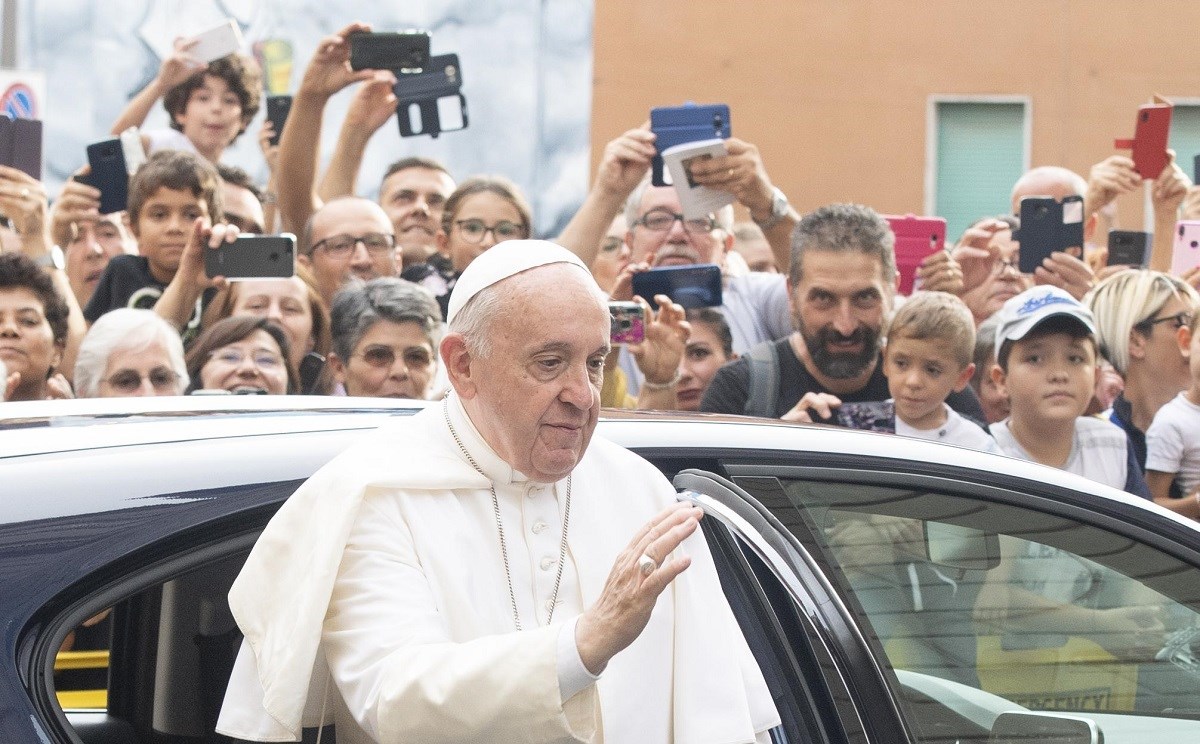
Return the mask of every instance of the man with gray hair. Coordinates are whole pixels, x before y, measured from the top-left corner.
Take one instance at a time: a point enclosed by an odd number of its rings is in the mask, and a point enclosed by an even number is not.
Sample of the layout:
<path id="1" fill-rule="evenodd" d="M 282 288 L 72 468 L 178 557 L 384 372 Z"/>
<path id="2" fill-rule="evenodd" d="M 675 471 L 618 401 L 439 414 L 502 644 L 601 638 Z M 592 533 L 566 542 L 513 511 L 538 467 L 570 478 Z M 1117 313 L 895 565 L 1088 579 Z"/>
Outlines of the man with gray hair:
<path id="1" fill-rule="evenodd" d="M 822 207 L 802 218 L 794 231 L 787 286 L 794 331 L 787 337 L 746 354 L 720 368 L 706 392 L 700 407 L 702 411 L 756 415 L 801 422 L 828 420 L 843 402 L 883 401 L 890 397 L 880 361 L 882 331 L 892 311 L 896 284 L 894 236 L 886 220 L 869 207 L 853 204 L 835 204 Z M 983 417 L 978 401 L 969 388 L 946 399 L 953 409 L 979 422 Z"/>
<path id="2" fill-rule="evenodd" d="M 780 716 L 723 594 L 704 538 L 697 531 L 701 510 L 681 501 L 656 467 L 613 444 L 594 437 L 610 324 L 605 298 L 582 261 L 556 244 L 526 240 L 500 243 L 472 262 L 455 285 L 447 311 L 449 330 L 439 347 L 453 389 L 443 401 L 381 429 L 326 465 L 291 497 L 264 531 L 230 593 L 230 607 L 245 636 L 216 730 L 239 739 L 269 741 L 298 740 L 308 712 L 329 711 L 337 720 L 338 742 L 609 742 L 768 742 Z"/>

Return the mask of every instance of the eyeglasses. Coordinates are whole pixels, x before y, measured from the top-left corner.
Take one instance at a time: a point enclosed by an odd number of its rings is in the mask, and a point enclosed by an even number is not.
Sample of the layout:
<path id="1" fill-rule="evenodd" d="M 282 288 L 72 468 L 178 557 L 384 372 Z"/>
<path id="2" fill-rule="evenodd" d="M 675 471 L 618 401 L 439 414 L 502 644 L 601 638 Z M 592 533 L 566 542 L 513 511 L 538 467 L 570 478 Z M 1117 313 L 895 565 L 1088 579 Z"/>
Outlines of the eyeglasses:
<path id="1" fill-rule="evenodd" d="M 527 237 L 527 229 L 525 225 L 505 220 L 499 222 L 492 226 L 486 225 L 481 219 L 458 220 L 454 223 L 458 228 L 464 240 L 470 243 L 478 243 L 482 241 L 487 232 L 491 232 L 498 242 L 513 239 L 523 239 Z"/>
<path id="2" fill-rule="evenodd" d="M 1193 320 L 1193 315 L 1188 312 L 1184 311 L 1172 315 L 1159 318 L 1148 318 L 1136 324 L 1134 328 L 1141 329 L 1144 334 L 1149 335 L 1152 331 L 1155 325 L 1166 322 L 1173 322 L 1175 331 L 1186 326 L 1190 326 Z"/>
<path id="3" fill-rule="evenodd" d="M 210 359 L 231 366 L 239 366 L 249 358 L 256 367 L 265 370 L 272 370 L 277 369 L 283 365 L 282 357 L 264 349 L 254 351 L 248 354 L 239 348 L 230 347 L 216 350 L 210 354 Z"/>
<path id="4" fill-rule="evenodd" d="M 378 368 L 391 368 L 396 360 L 396 353 L 390 346 L 368 346 L 363 352 L 351 355 L 363 359 L 368 365 Z M 420 347 L 415 347 L 404 350 L 403 356 L 406 366 L 413 368 L 426 368 L 432 363 L 432 355 L 427 349 Z"/>
<path id="5" fill-rule="evenodd" d="M 702 235 L 711 232 L 715 226 L 715 221 L 712 217 L 685 219 L 684 215 L 676 213 L 664 208 L 656 208 L 649 211 L 639 219 L 634 222 L 635 226 L 639 224 L 654 232 L 664 232 L 670 230 L 676 220 L 680 221 L 685 231 L 695 235 Z"/>
<path id="6" fill-rule="evenodd" d="M 337 234 L 313 244 L 312 253 L 324 248 L 327 254 L 335 258 L 343 258 L 347 256 L 353 251 L 357 244 L 361 242 L 369 253 L 377 255 L 388 253 L 394 248 L 395 238 L 393 234 L 379 233 L 368 233 L 357 237 L 346 234 Z"/>
<path id="7" fill-rule="evenodd" d="M 148 374 L 144 375 L 132 369 L 124 369 L 115 373 L 104 381 L 113 389 L 122 393 L 132 393 L 141 388 L 143 380 L 148 380 L 153 388 L 157 391 L 173 390 L 177 387 L 179 380 L 179 375 L 167 366 L 153 368 Z"/>

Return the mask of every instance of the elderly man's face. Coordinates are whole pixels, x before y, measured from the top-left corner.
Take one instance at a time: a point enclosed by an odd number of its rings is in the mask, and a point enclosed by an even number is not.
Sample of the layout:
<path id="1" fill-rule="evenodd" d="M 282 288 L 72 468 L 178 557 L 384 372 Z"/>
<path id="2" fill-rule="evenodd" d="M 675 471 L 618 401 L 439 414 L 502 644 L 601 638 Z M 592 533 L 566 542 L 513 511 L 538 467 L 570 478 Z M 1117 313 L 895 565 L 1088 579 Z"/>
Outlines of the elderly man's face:
<path id="1" fill-rule="evenodd" d="M 473 393 L 463 399 L 479 432 L 505 461 L 534 481 L 553 482 L 567 476 L 584 454 L 597 423 L 604 359 L 609 347 L 610 319 L 591 279 L 573 265 L 555 264 L 527 271 L 505 280 L 505 299 L 500 313 L 489 323 L 490 355 L 470 360 Z"/>
<path id="2" fill-rule="evenodd" d="M 979 285 L 964 292 L 962 298 L 972 313 L 978 325 L 999 310 L 1007 300 L 1032 286 L 1031 276 L 1020 274 L 1018 268 L 1019 244 L 1013 240 L 1011 230 L 1002 230 L 995 234 L 989 244 L 989 249 L 995 251 L 996 259 L 992 262 L 990 275 Z"/>
<path id="3" fill-rule="evenodd" d="M 368 236 L 392 235 L 393 228 L 384 211 L 376 204 L 365 199 L 353 198 L 330 201 L 313 218 L 311 255 L 298 258 L 312 268 L 320 293 L 330 303 L 337 291 L 354 277 L 366 281 L 383 276 L 396 276 L 399 272 L 394 251 L 389 247 L 379 250 L 369 250 L 363 241 L 356 242 L 348 252 L 340 253 L 333 249 L 331 237 L 346 236 L 361 238 Z"/>
<path id="4" fill-rule="evenodd" d="M 673 266 L 706 263 L 723 264 L 729 238 L 723 230 L 688 230 L 679 219 L 674 220 L 665 230 L 657 231 L 648 228 L 640 222 L 652 211 L 670 215 L 682 213 L 682 208 L 674 187 L 658 187 L 650 186 L 645 189 L 637 214 L 637 223 L 630 226 L 625 240 L 631 250 L 631 260 L 637 262 L 645 261 L 650 254 L 654 254 L 654 266 Z"/>

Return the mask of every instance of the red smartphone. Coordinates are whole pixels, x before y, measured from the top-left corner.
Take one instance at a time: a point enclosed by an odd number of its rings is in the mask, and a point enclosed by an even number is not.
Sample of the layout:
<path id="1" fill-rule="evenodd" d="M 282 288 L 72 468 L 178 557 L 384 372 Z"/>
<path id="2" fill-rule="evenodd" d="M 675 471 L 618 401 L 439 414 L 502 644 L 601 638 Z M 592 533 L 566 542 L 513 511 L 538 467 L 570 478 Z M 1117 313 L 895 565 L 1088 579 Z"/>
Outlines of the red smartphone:
<path id="1" fill-rule="evenodd" d="M 914 290 L 916 270 L 927 257 L 945 249 L 946 219 L 938 217 L 917 217 L 910 214 L 903 216 L 885 216 L 895 236 L 895 253 L 897 269 L 900 276 L 899 294 L 906 296 L 911 295 Z"/>
<path id="2" fill-rule="evenodd" d="M 1177 277 L 1192 269 L 1200 266 L 1200 221 L 1194 220 L 1182 220 L 1177 222 L 1174 243 L 1171 273 Z"/>
<path id="3" fill-rule="evenodd" d="M 1172 103 L 1155 103 L 1139 106 L 1134 139 L 1118 139 L 1113 143 L 1117 149 L 1131 149 L 1135 168 L 1144 179 L 1156 179 L 1162 172 L 1168 163 L 1167 147 L 1173 107 Z"/>

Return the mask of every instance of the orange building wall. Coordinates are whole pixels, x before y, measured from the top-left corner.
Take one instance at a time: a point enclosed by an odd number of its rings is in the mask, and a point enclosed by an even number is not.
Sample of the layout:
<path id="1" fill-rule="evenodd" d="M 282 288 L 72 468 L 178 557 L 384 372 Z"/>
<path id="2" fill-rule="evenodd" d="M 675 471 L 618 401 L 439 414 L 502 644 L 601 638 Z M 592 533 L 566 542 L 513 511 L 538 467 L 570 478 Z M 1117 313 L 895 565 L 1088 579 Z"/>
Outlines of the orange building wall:
<path id="1" fill-rule="evenodd" d="M 887 213 L 923 212 L 927 106 L 930 95 L 999 94 L 1029 96 L 1032 102 L 1032 165 L 1062 164 L 1086 176 L 1090 165 L 1113 153 L 1112 138 L 1132 136 L 1135 108 L 1156 92 L 1169 96 L 1200 96 L 1200 2 L 1104 0 L 939 0 L 932 2 L 845 0 L 597 0 L 595 9 L 592 168 L 608 140 L 647 119 L 650 107 L 691 101 L 729 103 L 734 135 L 759 146 L 772 179 L 801 211 L 832 201 L 859 200 Z M 1119 203 L 1122 225 L 1135 229 L 1141 224 L 1141 194 L 1124 196 Z"/>

